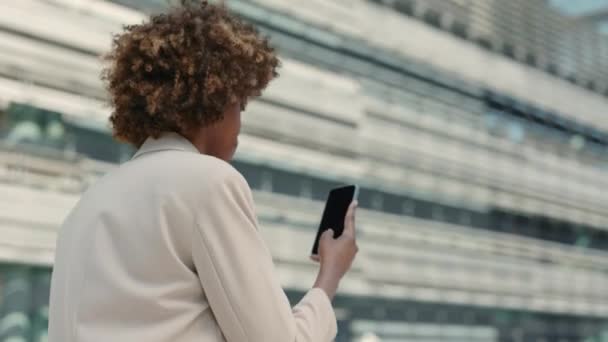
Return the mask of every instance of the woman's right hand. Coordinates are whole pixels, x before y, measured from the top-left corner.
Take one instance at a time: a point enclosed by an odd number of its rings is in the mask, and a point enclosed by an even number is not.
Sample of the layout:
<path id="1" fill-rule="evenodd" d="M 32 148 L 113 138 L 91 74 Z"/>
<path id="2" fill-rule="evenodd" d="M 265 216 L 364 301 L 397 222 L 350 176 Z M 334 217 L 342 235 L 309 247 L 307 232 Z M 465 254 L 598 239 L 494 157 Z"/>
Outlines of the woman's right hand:
<path id="1" fill-rule="evenodd" d="M 319 287 L 326 291 L 330 299 L 334 297 L 340 280 L 350 268 L 355 257 L 358 251 L 356 240 L 355 225 L 355 217 L 357 205 L 357 201 L 353 201 L 350 206 L 345 217 L 344 230 L 340 237 L 334 238 L 334 233 L 331 229 L 324 232 L 321 237 L 319 243 L 319 255 L 311 257 L 315 260 L 320 262 L 320 268 L 315 287 Z"/>

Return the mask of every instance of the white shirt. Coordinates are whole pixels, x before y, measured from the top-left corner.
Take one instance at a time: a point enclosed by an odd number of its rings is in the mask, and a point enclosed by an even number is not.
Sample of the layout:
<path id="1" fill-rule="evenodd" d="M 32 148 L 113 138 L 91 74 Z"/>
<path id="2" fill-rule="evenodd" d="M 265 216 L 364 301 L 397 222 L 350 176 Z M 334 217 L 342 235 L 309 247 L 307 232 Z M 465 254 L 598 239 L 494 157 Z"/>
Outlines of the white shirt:
<path id="1" fill-rule="evenodd" d="M 292 310 L 276 276 L 271 256 L 259 233 L 250 189 L 243 177 L 226 162 L 199 153 L 189 141 L 175 133 L 168 133 L 157 139 L 148 139 L 132 159 L 106 175 L 86 192 L 68 217 L 59 233 L 51 288 L 49 336 L 51 342 L 305 342 L 321 342 L 334 340 L 337 328 L 335 315 L 329 299 L 322 289 L 312 288 Z"/>

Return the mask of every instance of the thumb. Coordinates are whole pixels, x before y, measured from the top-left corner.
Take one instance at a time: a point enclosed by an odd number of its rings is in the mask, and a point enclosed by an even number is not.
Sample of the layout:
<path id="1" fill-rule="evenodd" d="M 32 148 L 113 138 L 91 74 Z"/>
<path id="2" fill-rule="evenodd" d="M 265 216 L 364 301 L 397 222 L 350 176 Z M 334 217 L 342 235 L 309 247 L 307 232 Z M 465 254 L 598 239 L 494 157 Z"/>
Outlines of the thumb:
<path id="1" fill-rule="evenodd" d="M 333 229 L 329 229 L 324 232 L 323 233 L 321 237 L 323 239 L 334 238 L 334 233 Z"/>

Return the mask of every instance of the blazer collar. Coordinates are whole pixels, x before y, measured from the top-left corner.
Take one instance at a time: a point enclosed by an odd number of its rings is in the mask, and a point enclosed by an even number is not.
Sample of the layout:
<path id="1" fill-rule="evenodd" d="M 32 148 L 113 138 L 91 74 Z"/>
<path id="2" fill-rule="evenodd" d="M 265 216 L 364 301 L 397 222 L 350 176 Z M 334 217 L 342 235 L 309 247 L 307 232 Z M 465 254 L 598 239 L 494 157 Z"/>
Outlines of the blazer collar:
<path id="1" fill-rule="evenodd" d="M 196 147 L 188 140 L 184 137 L 177 133 L 173 132 L 162 133 L 158 139 L 155 139 L 149 136 L 139 149 L 134 155 L 131 159 L 134 159 L 144 154 L 151 152 L 163 151 L 168 150 L 176 150 L 196 153 L 200 153 Z"/>

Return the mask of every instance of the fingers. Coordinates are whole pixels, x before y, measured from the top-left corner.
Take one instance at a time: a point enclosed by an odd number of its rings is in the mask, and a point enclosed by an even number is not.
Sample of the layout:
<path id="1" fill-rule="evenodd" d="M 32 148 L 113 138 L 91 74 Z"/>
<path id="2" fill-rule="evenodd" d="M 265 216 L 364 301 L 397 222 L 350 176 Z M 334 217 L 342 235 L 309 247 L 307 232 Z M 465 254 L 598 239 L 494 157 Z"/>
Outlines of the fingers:
<path id="1" fill-rule="evenodd" d="M 322 241 L 333 239 L 334 237 L 334 233 L 333 229 L 326 229 L 322 234 L 320 238 L 320 243 L 326 244 L 324 243 L 327 243 Z M 319 262 L 320 262 L 320 256 L 318 255 L 313 255 L 315 254 L 309 256 L 312 261 Z"/>
<path id="2" fill-rule="evenodd" d="M 355 216 L 358 203 L 357 201 L 353 201 L 350 205 L 346 214 L 344 224 L 345 230 L 344 228 L 344 233 L 349 234 L 347 235 L 355 236 Z"/>

